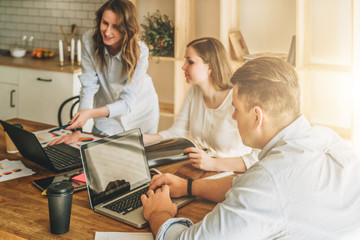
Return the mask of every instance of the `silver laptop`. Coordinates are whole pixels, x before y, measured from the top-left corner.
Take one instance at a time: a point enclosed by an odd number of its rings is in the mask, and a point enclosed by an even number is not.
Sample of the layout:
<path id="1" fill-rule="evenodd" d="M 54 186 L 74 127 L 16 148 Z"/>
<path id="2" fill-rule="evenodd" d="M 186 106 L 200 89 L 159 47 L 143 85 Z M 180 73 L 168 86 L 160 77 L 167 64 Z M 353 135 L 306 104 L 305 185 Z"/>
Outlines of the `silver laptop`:
<path id="1" fill-rule="evenodd" d="M 125 132 L 104 138 L 81 146 L 81 155 L 91 207 L 94 211 L 117 220 L 138 228 L 146 226 L 147 222 L 143 216 L 143 208 L 140 200 L 140 196 L 147 191 L 151 178 L 140 129 L 136 128 Z M 172 199 L 180 208 L 194 199 L 185 197 Z"/>

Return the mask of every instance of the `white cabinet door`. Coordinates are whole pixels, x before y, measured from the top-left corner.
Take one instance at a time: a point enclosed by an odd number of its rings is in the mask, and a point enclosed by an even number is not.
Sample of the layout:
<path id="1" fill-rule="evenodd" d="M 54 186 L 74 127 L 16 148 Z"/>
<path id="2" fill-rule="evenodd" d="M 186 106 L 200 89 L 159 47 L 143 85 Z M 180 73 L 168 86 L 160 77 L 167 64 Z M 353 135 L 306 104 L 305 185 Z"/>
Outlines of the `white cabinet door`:
<path id="1" fill-rule="evenodd" d="M 18 105 L 17 107 L 18 101 L 18 68 L 4 66 L 0 66 L 0 119 L 5 120 L 17 117 Z"/>
<path id="2" fill-rule="evenodd" d="M 5 120 L 17 117 L 17 111 L 18 105 L 17 107 L 18 100 L 17 102 L 18 90 L 18 86 L 16 85 L 4 83 L 0 83 L 0 118 L 1 120 Z"/>
<path id="3" fill-rule="evenodd" d="M 21 69 L 19 73 L 19 117 L 22 118 L 45 123 L 57 125 L 58 124 L 57 115 L 59 107 L 63 101 L 72 96 L 79 94 L 80 84 L 76 74 L 63 73 L 46 71 L 25 69 Z"/>

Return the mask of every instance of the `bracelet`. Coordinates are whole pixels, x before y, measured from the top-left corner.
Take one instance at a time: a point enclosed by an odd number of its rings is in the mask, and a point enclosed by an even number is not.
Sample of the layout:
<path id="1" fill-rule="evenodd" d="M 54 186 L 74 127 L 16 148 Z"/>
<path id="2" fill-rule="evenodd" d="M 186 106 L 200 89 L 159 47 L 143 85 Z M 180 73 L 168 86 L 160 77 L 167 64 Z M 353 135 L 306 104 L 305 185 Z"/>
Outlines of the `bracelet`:
<path id="1" fill-rule="evenodd" d="M 80 131 L 82 134 L 82 130 L 84 129 L 80 128 L 75 128 L 71 130 L 73 132 Z"/>
<path id="2" fill-rule="evenodd" d="M 195 180 L 193 178 L 189 178 L 188 180 L 187 189 L 187 195 L 188 197 L 192 197 L 193 196 L 192 193 L 192 182 Z"/>

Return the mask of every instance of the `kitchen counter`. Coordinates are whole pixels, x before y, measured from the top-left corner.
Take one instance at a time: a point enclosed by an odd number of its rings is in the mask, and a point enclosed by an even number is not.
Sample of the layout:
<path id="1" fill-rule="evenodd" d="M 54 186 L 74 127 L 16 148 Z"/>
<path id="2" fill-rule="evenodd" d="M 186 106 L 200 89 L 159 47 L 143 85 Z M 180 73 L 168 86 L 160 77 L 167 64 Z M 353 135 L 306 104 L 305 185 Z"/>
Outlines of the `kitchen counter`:
<path id="1" fill-rule="evenodd" d="M 15 58 L 9 55 L 0 55 L 0 65 L 13 67 L 17 67 L 42 70 L 58 72 L 74 74 L 77 73 L 81 73 L 81 67 L 77 66 L 72 66 L 71 67 L 70 62 L 66 62 L 66 66 L 60 67 L 59 62 L 59 58 L 56 56 L 52 58 L 44 59 L 36 59 L 32 57 L 31 56 L 29 52 L 25 57 L 21 58 Z"/>

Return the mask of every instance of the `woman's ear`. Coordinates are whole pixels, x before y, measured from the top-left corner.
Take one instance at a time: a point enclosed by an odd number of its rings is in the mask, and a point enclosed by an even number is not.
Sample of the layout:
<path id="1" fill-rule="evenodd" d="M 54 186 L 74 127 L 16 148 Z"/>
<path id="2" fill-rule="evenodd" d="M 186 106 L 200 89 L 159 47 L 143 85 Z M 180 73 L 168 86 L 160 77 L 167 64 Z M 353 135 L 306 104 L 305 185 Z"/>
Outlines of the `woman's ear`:
<path id="1" fill-rule="evenodd" d="M 212 70 L 209 64 L 208 65 L 208 76 L 210 76 L 212 71 Z"/>

